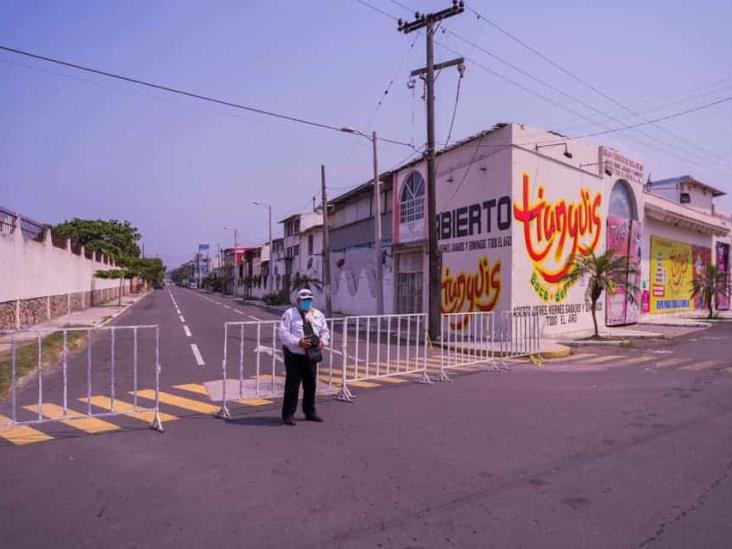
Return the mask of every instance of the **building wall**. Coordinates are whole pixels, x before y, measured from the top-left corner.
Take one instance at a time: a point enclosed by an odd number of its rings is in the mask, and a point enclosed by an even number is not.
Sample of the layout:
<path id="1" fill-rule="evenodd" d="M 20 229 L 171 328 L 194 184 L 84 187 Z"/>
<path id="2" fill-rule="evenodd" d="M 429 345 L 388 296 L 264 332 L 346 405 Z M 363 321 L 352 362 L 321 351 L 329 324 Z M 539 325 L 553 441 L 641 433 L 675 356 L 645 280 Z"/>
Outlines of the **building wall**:
<path id="1" fill-rule="evenodd" d="M 115 279 L 103 279 L 95 277 L 95 272 L 116 269 L 115 265 L 97 256 L 87 259 L 82 248 L 81 255 L 73 254 L 69 241 L 64 249 L 53 245 L 51 231 L 46 231 L 42 242 L 24 238 L 20 230 L 16 228 L 9 234 L 0 234 L 0 257 L 2 261 L 0 272 L 0 329 L 10 329 L 29 326 L 115 298 L 119 292 L 128 293 L 132 284 L 125 280 L 120 291 L 120 281 Z"/>

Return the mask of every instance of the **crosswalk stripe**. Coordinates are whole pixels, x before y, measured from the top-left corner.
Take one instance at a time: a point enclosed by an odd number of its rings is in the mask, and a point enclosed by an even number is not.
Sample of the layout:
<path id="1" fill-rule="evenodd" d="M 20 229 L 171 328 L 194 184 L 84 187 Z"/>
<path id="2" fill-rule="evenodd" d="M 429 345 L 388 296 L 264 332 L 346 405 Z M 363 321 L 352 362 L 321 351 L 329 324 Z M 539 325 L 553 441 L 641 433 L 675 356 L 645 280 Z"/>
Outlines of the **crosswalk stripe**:
<path id="1" fill-rule="evenodd" d="M 130 417 L 151 424 L 155 418 L 155 414 L 154 410 L 144 409 L 135 409 L 134 404 L 115 399 L 114 411 L 123 413 L 126 417 Z M 109 396 L 104 396 L 100 395 L 91 397 L 91 403 L 95 406 L 112 412 L 111 400 Z M 160 418 L 163 423 L 180 419 L 176 416 L 160 412 Z M 86 404 L 87 398 L 83 397 L 78 400 Z"/>
<path id="2" fill-rule="evenodd" d="M 79 430 L 91 434 L 119 430 L 120 426 L 108 422 L 95 417 L 85 417 L 70 419 L 64 419 L 64 412 L 63 407 L 50 403 L 44 403 L 41 410 L 42 415 L 47 418 L 56 420 L 60 420 L 60 422 Z M 23 408 L 34 413 L 38 413 L 38 404 L 23 406 Z M 82 416 L 85 414 L 68 409 L 67 416 Z"/>
<path id="3" fill-rule="evenodd" d="M 255 398 L 246 398 L 235 401 L 238 403 L 243 404 L 249 406 L 263 406 L 269 404 L 271 404 L 275 401 L 265 399 Z"/>
<path id="4" fill-rule="evenodd" d="M 710 368 L 717 365 L 721 365 L 720 361 L 714 360 L 704 360 L 706 361 L 701 361 L 687 366 L 681 367 L 680 370 L 694 371 L 698 371 Z"/>
<path id="5" fill-rule="evenodd" d="M 557 359 L 557 362 L 571 362 L 580 360 L 584 360 L 588 358 L 596 357 L 598 355 L 586 353 L 581 353 L 579 354 L 575 354 L 565 357 Z"/>
<path id="6" fill-rule="evenodd" d="M 408 382 L 408 380 L 400 378 L 401 377 L 382 377 L 378 378 L 378 382 L 383 382 L 395 384 Z"/>
<path id="7" fill-rule="evenodd" d="M 633 365 L 639 365 L 658 360 L 658 357 L 652 356 L 639 357 L 641 358 L 630 357 L 615 364 L 620 366 Z"/>
<path id="8" fill-rule="evenodd" d="M 208 397 L 209 393 L 205 386 L 200 384 L 182 384 L 173 386 L 174 388 L 206 396 Z"/>
<path id="9" fill-rule="evenodd" d="M 655 366 L 655 368 L 663 368 L 677 366 L 684 363 L 688 362 L 689 358 L 674 358 L 667 360 L 663 361 L 659 361 Z"/>
<path id="10" fill-rule="evenodd" d="M 609 362 L 615 360 L 624 358 L 623 355 L 602 355 L 589 360 L 585 360 L 583 364 L 597 364 Z"/>
<path id="11" fill-rule="evenodd" d="M 52 437 L 38 430 L 28 426 L 23 425 L 19 426 L 11 426 L 12 422 L 10 418 L 0 415 L 0 437 L 15 445 L 25 445 L 52 440 Z"/>
<path id="12" fill-rule="evenodd" d="M 214 405 L 183 397 L 164 392 L 160 392 L 160 402 L 169 405 L 187 410 L 205 414 L 216 414 L 220 408 Z M 155 391 L 151 389 L 137 391 L 139 397 L 151 400 L 155 400 Z M 129 393 L 134 395 L 134 392 Z"/>

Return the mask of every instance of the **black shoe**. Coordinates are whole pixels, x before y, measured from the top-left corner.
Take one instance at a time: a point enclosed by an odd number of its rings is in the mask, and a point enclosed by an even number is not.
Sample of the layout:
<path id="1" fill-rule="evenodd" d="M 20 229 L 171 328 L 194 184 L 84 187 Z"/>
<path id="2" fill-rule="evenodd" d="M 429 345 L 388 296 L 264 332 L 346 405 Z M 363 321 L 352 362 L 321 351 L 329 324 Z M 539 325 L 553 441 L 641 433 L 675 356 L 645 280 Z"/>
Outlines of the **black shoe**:
<path id="1" fill-rule="evenodd" d="M 294 418 L 290 416 L 290 417 L 283 418 L 283 422 L 285 425 L 294 426 L 296 425 Z"/>
<path id="2" fill-rule="evenodd" d="M 323 418 L 316 414 L 311 415 L 305 417 L 307 421 L 318 422 L 324 422 Z"/>

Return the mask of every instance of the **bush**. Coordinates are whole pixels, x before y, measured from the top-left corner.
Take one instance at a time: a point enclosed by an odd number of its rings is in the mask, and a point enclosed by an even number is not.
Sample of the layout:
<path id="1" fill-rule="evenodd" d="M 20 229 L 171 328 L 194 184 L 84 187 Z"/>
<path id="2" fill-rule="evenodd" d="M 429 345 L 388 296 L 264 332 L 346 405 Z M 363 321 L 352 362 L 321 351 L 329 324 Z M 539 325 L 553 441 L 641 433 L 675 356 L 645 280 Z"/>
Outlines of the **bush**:
<path id="1" fill-rule="evenodd" d="M 288 302 L 280 293 L 275 292 L 266 294 L 263 296 L 263 301 L 268 305 L 272 305 L 274 306 L 287 304 Z"/>

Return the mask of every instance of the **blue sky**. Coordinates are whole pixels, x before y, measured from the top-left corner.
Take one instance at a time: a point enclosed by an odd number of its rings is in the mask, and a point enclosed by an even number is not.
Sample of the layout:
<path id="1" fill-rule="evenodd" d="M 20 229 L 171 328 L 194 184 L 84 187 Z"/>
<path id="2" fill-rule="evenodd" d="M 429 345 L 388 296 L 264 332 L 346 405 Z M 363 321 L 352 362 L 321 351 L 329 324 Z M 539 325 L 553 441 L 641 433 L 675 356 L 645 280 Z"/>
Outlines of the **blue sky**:
<path id="1" fill-rule="evenodd" d="M 266 211 L 250 204 L 254 200 L 272 203 L 275 219 L 310 208 L 320 186 L 320 163 L 326 164 L 331 196 L 367 179 L 371 171 L 370 144 L 357 137 L 300 126 L 77 72 L 0 51 L 0 204 L 50 224 L 73 217 L 130 219 L 144 234 L 146 250 L 174 265 L 190 257 L 199 242 L 232 245 L 232 237 L 222 227 L 237 226 L 241 243 L 256 244 L 267 238 Z M 340 126 L 351 126 L 422 146 L 425 133 L 421 89 L 407 89 L 408 71 L 424 64 L 424 38 L 398 33 L 392 20 L 353 0 L 181 1 L 5 1 L 0 1 L 0 44 L 225 99 Z M 492 2 L 476 0 L 468 4 L 612 97 L 652 118 L 732 95 L 732 4 L 728 0 L 616 2 L 558 1 Z M 662 124 L 685 142 L 651 127 L 594 139 L 641 160 L 654 179 L 687 173 L 732 193 L 732 102 Z M 468 60 L 452 137 L 458 139 L 502 121 L 513 121 L 579 135 L 619 125 L 606 119 L 597 125 L 522 90 Z M 638 120 L 541 60 L 468 12 L 445 22 L 445 27 L 583 102 L 631 124 Z M 602 117 L 449 35 L 440 33 L 438 42 L 590 118 Z M 437 139 L 445 141 L 456 93 L 457 71 L 447 70 L 437 80 Z M 380 168 L 391 168 L 410 154 L 409 148 L 384 144 L 380 148 Z M 425 12 L 447 6 L 446 0 L 406 0 L 402 3 Z M 393 16 L 409 18 L 410 13 L 389 0 L 367 0 Z M 380 108 L 376 104 L 391 79 L 394 83 Z M 437 45 L 438 61 L 455 56 Z"/>

